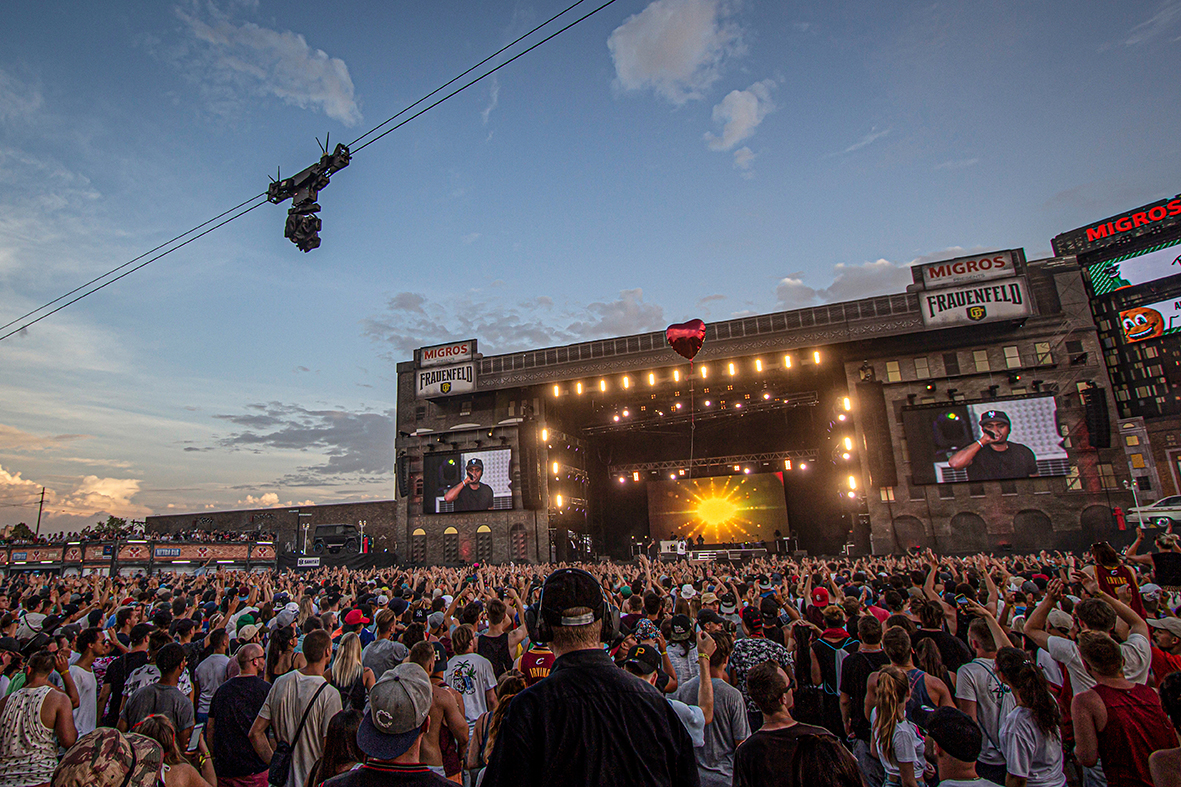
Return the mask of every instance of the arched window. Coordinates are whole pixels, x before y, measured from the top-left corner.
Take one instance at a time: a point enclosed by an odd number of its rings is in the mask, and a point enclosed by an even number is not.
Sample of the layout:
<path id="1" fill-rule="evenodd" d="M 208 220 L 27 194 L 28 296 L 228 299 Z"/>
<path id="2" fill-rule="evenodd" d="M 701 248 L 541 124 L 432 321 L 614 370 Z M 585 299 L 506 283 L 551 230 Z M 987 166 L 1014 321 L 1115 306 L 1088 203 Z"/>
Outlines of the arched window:
<path id="1" fill-rule="evenodd" d="M 457 563 L 459 559 L 459 553 L 458 532 L 455 527 L 447 527 L 444 532 L 443 537 L 443 555 L 444 563 Z"/>
<path id="2" fill-rule="evenodd" d="M 510 530 L 510 551 L 513 561 L 525 560 L 527 557 L 527 538 L 525 528 L 521 523 L 513 524 Z"/>
<path id="3" fill-rule="evenodd" d="M 425 563 L 426 559 L 426 533 L 424 529 L 420 528 L 416 528 L 412 533 L 411 546 L 411 558 L 414 563 Z"/>
<path id="4" fill-rule="evenodd" d="M 492 561 L 493 541 L 491 528 L 487 525 L 481 525 L 477 528 L 476 537 L 476 560 L 482 563 Z"/>
<path id="5" fill-rule="evenodd" d="M 987 527 L 987 523 L 979 514 L 972 512 L 961 512 L 954 515 L 950 521 L 950 530 L 955 540 L 948 551 L 967 553 L 987 552 L 992 549 L 991 539 Z"/>

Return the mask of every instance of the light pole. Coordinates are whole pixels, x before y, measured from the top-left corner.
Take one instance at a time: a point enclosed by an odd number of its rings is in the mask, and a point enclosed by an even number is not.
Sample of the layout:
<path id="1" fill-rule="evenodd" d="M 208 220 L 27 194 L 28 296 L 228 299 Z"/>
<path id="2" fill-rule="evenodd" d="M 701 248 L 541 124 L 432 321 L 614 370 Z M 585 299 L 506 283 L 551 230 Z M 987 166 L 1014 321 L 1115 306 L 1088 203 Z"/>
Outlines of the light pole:
<path id="1" fill-rule="evenodd" d="M 1134 501 L 1134 506 L 1137 510 L 1138 523 L 1137 527 L 1144 530 L 1145 522 L 1144 524 L 1143 516 L 1139 510 L 1140 506 L 1138 499 L 1136 484 L 1132 481 L 1124 480 L 1123 484 L 1125 489 L 1129 489 L 1132 493 Z"/>
<path id="2" fill-rule="evenodd" d="M 359 535 L 358 552 L 363 554 L 364 550 L 365 529 L 367 522 L 366 520 L 358 520 Z"/>

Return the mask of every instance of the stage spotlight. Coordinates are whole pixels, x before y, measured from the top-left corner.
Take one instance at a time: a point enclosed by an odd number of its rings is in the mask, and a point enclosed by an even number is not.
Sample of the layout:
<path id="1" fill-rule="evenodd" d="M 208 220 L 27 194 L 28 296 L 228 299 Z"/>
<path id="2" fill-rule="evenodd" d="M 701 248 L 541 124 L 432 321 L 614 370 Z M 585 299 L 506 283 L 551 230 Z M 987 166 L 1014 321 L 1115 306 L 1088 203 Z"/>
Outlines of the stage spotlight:
<path id="1" fill-rule="evenodd" d="M 741 466 L 736 464 L 733 467 L 734 472 L 738 472 L 741 470 Z"/>
<path id="2" fill-rule="evenodd" d="M 734 376 L 735 374 L 735 366 L 733 362 L 728 363 L 728 371 L 730 376 Z"/>
<path id="3" fill-rule="evenodd" d="M 857 486 L 857 479 L 853 476 L 851 474 L 848 478 L 848 485 L 850 490 L 856 490 Z"/>
<path id="4" fill-rule="evenodd" d="M 784 355 L 784 369 L 788 369 L 792 368 L 792 359 L 790 355 Z"/>
<path id="5" fill-rule="evenodd" d="M 853 442 L 851 437 L 846 436 L 843 441 L 843 444 L 846 451 L 851 451 L 853 448 Z"/>
<path id="6" fill-rule="evenodd" d="M 561 494 L 557 494 L 555 497 L 555 503 L 557 508 L 563 508 L 563 498 Z"/>
<path id="7" fill-rule="evenodd" d="M 620 416 L 617 414 L 613 416 L 614 423 L 615 422 L 619 422 L 620 420 Z"/>
<path id="8" fill-rule="evenodd" d="M 675 405 L 676 409 L 679 410 L 682 408 L 682 404 L 681 402 L 677 402 Z"/>
<path id="9" fill-rule="evenodd" d="M 792 463 L 790 459 L 785 459 L 784 462 L 785 470 L 789 470 L 788 471 L 792 470 Z"/>
<path id="10" fill-rule="evenodd" d="M 577 394 L 581 395 L 583 392 L 583 386 L 582 382 L 578 382 L 577 384 L 576 382 L 576 390 Z"/>
<path id="11" fill-rule="evenodd" d="M 852 405 L 850 397 L 844 397 L 842 401 L 842 406 L 845 411 L 851 411 Z"/>
<path id="12" fill-rule="evenodd" d="M 805 463 L 801 463 L 800 465 L 800 469 L 802 470 L 806 470 L 807 468 L 807 464 Z"/>
<path id="13" fill-rule="evenodd" d="M 735 409 L 741 409 L 742 405 L 741 403 L 735 403 L 735 406 L 734 404 Z"/>
<path id="14" fill-rule="evenodd" d="M 711 406 L 711 402 L 710 400 L 706 400 L 704 403 L 705 408 L 706 407 L 710 407 Z"/>
<path id="15" fill-rule="evenodd" d="M 750 474 L 752 472 L 751 469 L 752 468 L 746 467 L 748 468 L 744 468 L 743 472 L 746 474 Z"/>
<path id="16" fill-rule="evenodd" d="M 618 480 L 620 484 L 624 484 L 626 483 L 626 479 L 624 476 L 620 476 Z"/>
<path id="17" fill-rule="evenodd" d="M 601 379 L 599 382 L 599 387 L 601 392 L 606 392 L 607 388 L 607 384 L 605 379 Z"/>
<path id="18" fill-rule="evenodd" d="M 655 385 L 656 380 L 655 379 L 655 373 L 648 373 L 648 384 L 651 386 Z"/>
<path id="19" fill-rule="evenodd" d="M 856 498 L 856 493 L 852 491 L 851 491 L 847 493 L 847 497 L 852 500 Z"/>
<path id="20" fill-rule="evenodd" d="M 560 397 L 560 385 L 556 384 L 553 387 L 553 394 L 555 398 Z"/>
<path id="21" fill-rule="evenodd" d="M 708 367 L 704 365 L 702 366 L 701 367 L 701 377 L 704 379 L 708 377 Z"/>
<path id="22" fill-rule="evenodd" d="M 622 384 L 625 389 L 630 388 L 630 380 L 629 376 L 625 375 L 622 379 Z"/>
<path id="23" fill-rule="evenodd" d="M 549 435 L 547 427 L 541 430 L 541 438 L 542 442 L 547 442 Z"/>
<path id="24" fill-rule="evenodd" d="M 630 411 L 626 409 L 622 411 L 623 418 L 624 417 L 629 417 L 630 415 Z"/>
<path id="25" fill-rule="evenodd" d="M 840 415 L 839 413 L 837 420 L 840 422 L 844 422 L 847 420 L 847 416 L 843 413 L 841 413 Z"/>
<path id="26" fill-rule="evenodd" d="M 851 453 L 847 452 L 843 452 L 845 453 L 842 453 L 842 458 L 847 461 L 851 458 Z"/>
<path id="27" fill-rule="evenodd" d="M 821 363 L 821 354 L 818 350 L 813 352 L 813 357 L 814 363 L 819 364 Z"/>
<path id="28" fill-rule="evenodd" d="M 763 395 L 763 399 L 765 400 L 769 400 L 771 398 L 771 394 L 769 392 L 765 392 Z"/>
<path id="29" fill-rule="evenodd" d="M 670 473 L 670 480 L 676 480 L 676 474 L 674 473 Z"/>
<path id="30" fill-rule="evenodd" d="M 638 482 L 639 482 L 640 479 L 640 475 L 638 471 L 633 471 L 633 481 Z"/>
<path id="31" fill-rule="evenodd" d="M 674 382 L 679 382 L 680 378 L 680 374 L 679 370 L 674 370 L 673 376 L 674 378 Z"/>
<path id="32" fill-rule="evenodd" d="M 560 463 L 556 461 L 552 462 L 552 472 L 556 477 L 559 473 L 560 467 Z"/>
<path id="33" fill-rule="evenodd" d="M 756 359 L 755 362 L 756 372 L 762 372 L 763 368 L 761 359 Z"/>
<path id="34" fill-rule="evenodd" d="M 685 470 L 683 469 L 679 469 L 678 472 L 679 475 L 684 476 L 685 474 Z"/>

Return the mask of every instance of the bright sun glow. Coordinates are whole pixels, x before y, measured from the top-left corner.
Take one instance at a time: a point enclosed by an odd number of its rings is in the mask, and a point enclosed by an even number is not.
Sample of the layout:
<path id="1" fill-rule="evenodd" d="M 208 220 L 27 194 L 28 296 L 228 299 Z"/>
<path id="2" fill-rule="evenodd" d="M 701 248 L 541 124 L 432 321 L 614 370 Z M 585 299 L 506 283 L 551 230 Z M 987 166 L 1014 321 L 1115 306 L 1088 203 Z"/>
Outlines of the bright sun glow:
<path id="1" fill-rule="evenodd" d="M 715 528 L 726 523 L 736 515 L 739 509 L 737 505 L 730 499 L 717 497 L 711 497 L 700 500 L 696 510 L 697 517 L 706 525 Z"/>

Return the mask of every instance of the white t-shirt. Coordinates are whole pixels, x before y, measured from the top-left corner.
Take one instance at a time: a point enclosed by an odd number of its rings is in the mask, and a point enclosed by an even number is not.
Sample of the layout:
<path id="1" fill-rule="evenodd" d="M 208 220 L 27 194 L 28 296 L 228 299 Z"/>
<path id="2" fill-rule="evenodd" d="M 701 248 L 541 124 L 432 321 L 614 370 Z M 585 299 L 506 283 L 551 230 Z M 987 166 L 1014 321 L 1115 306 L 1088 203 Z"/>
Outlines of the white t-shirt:
<path id="1" fill-rule="evenodd" d="M 1042 648 L 1038 648 L 1036 656 L 1036 663 L 1049 683 L 1054 687 L 1062 687 L 1064 680 L 1061 667 L 1051 656 L 1048 651 Z"/>
<path id="2" fill-rule="evenodd" d="M 1050 635 L 1047 649 L 1052 658 L 1065 666 L 1070 677 L 1073 694 L 1075 696 L 1094 687 L 1096 682 L 1087 671 L 1076 643 L 1072 640 Z M 1133 683 L 1146 684 L 1148 679 L 1151 665 L 1151 645 L 1145 636 L 1138 634 L 1131 634 L 1125 642 L 1119 645 L 1124 659 L 1123 673 L 1125 678 Z"/>
<path id="3" fill-rule="evenodd" d="M 1047 737 L 1038 726 L 1030 708 L 1018 707 L 1007 716 L 1001 727 L 1001 737 L 1007 772 L 1013 776 L 1026 778 L 1026 787 L 1066 787 L 1060 736 Z"/>
<path id="4" fill-rule="evenodd" d="M 269 720 L 280 741 L 291 743 L 304 712 L 321 685 L 326 682 L 322 676 L 308 676 L 294 670 L 278 678 L 272 686 L 257 716 Z M 291 772 L 288 777 L 285 787 L 303 787 L 314 764 L 323 755 L 323 745 L 331 718 L 342 709 L 340 693 L 329 686 L 319 693 L 298 740 L 294 742 Z"/>
<path id="5" fill-rule="evenodd" d="M 69 673 L 77 689 L 80 703 L 78 707 L 73 710 L 73 719 L 79 737 L 87 734 L 95 729 L 97 725 L 97 681 L 93 672 L 73 664 L 69 669 Z"/>
<path id="6" fill-rule="evenodd" d="M 488 659 L 474 652 L 466 654 L 454 656 L 448 661 L 445 677 L 445 682 L 463 696 L 465 713 L 470 734 L 478 718 L 487 711 L 486 691 L 496 687 L 496 679 L 492 665 Z"/>
<path id="7" fill-rule="evenodd" d="M 886 774 L 898 778 L 900 774 L 899 763 L 908 762 L 912 764 L 916 780 L 921 781 L 925 763 L 925 743 L 916 726 L 908 720 L 902 719 L 897 723 L 892 740 L 895 758 L 895 762 L 891 762 L 881 741 L 877 741 L 879 758 Z M 876 723 L 877 712 L 875 707 L 871 712 L 871 730 Z"/>
<path id="8" fill-rule="evenodd" d="M 689 705 L 681 701 L 670 698 L 666 698 L 688 733 L 695 748 L 703 747 L 705 742 L 704 735 L 705 721 L 704 714 L 701 708 L 695 705 Z"/>
<path id="9" fill-rule="evenodd" d="M 1005 759 L 1001 750 L 1000 729 L 1003 720 L 1017 705 L 1011 690 L 996 676 L 995 659 L 977 658 L 963 665 L 957 672 L 956 689 L 956 699 L 976 702 L 976 719 L 983 732 L 982 750 L 978 761 L 990 765 L 1004 765 Z"/>

